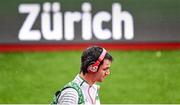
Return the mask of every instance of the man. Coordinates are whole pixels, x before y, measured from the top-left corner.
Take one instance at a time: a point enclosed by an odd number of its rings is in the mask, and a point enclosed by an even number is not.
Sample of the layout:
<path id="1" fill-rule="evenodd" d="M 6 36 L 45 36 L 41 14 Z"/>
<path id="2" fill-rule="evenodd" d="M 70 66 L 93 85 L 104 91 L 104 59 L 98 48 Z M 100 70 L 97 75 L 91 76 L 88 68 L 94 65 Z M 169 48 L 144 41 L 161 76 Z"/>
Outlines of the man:
<path id="1" fill-rule="evenodd" d="M 70 82 L 66 85 L 64 87 L 62 90 L 56 92 L 54 99 L 53 104 L 64 104 L 68 105 L 77 104 L 100 104 L 99 95 L 98 97 L 99 86 L 95 83 L 98 82 L 102 82 L 110 73 L 110 66 L 113 59 L 111 55 L 103 48 L 96 46 L 92 46 L 83 51 L 81 58 L 81 66 L 80 73 L 76 76 L 74 80 Z"/>

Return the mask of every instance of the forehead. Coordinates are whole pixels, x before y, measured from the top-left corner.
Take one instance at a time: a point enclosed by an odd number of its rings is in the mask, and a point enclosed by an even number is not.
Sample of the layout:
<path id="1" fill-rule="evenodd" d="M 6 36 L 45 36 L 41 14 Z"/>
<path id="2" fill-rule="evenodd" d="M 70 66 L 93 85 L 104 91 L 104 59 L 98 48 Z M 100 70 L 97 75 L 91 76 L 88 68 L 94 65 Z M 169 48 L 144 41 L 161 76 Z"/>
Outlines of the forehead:
<path id="1" fill-rule="evenodd" d="M 103 64 L 103 66 L 110 66 L 111 62 L 110 60 L 106 59 L 104 59 Z"/>

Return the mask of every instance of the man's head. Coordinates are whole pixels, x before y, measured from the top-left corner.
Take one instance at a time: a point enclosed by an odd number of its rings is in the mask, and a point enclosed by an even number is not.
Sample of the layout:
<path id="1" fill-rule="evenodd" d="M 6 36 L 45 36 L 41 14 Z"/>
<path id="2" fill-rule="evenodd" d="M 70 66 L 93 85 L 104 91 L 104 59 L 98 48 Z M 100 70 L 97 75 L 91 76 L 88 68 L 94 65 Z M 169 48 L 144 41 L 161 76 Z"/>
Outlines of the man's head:
<path id="1" fill-rule="evenodd" d="M 96 76 L 94 77 L 97 77 L 97 81 L 101 82 L 102 78 L 103 78 L 110 73 L 109 68 L 111 63 L 113 59 L 111 55 L 107 52 L 106 51 L 104 48 L 96 46 L 91 46 L 93 47 L 90 47 L 83 51 L 81 58 L 81 71 L 79 71 L 83 73 L 83 75 L 84 75 L 88 73 L 89 73 L 93 74 L 92 73 Z M 92 71 L 88 69 L 91 68 L 97 65 L 98 64 L 98 68 L 96 72 L 92 72 Z M 102 61 L 101 59 L 102 57 Z M 97 63 L 99 62 L 99 64 Z M 99 77 L 99 81 L 98 79 Z"/>

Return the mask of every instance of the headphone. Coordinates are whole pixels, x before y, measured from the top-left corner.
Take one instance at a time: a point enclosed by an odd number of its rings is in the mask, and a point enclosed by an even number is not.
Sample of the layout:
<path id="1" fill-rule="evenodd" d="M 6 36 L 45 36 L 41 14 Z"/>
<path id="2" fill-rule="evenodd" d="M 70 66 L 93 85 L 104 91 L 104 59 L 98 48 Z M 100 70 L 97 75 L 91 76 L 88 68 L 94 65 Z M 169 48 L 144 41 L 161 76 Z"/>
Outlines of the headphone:
<path id="1" fill-rule="evenodd" d="M 97 72 L 99 65 L 103 60 L 107 52 L 103 47 L 103 50 L 96 62 L 90 65 L 87 69 L 87 71 L 93 73 Z"/>

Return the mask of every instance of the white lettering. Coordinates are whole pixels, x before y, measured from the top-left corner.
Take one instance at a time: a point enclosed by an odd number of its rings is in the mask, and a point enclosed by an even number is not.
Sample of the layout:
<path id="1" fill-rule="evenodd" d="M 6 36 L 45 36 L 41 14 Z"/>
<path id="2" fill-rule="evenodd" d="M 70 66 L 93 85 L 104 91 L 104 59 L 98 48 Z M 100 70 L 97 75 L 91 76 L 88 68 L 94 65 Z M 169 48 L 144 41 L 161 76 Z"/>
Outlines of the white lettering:
<path id="1" fill-rule="evenodd" d="M 91 24 L 92 16 L 90 12 L 91 10 L 91 4 L 89 3 L 83 3 L 82 7 L 82 11 L 84 12 L 82 15 L 82 38 L 85 40 L 90 40 L 92 37 L 92 31 Z"/>
<path id="2" fill-rule="evenodd" d="M 35 22 L 36 18 L 37 18 L 40 11 L 40 5 L 36 4 L 21 4 L 19 7 L 19 12 L 22 13 L 28 13 L 28 15 L 23 24 L 21 28 L 20 27 L 19 35 L 19 39 L 22 40 L 40 40 L 41 36 L 40 31 L 38 30 L 33 30 L 31 29 L 33 25 Z"/>
<path id="3" fill-rule="evenodd" d="M 111 17 L 111 16 L 108 12 L 102 11 L 103 12 L 99 12 L 94 16 L 93 23 L 93 27 L 94 35 L 95 35 L 97 39 L 103 40 L 107 40 L 107 39 L 111 38 L 111 34 L 110 30 L 106 28 L 107 29 L 102 29 L 102 24 L 103 22 L 107 22 L 110 21 Z"/>
<path id="4" fill-rule="evenodd" d="M 61 40 L 63 35 L 62 34 L 62 14 L 59 12 L 58 11 L 60 10 L 59 3 L 53 3 L 52 7 L 53 15 L 53 28 L 51 31 L 51 22 L 50 13 L 51 7 L 50 3 L 44 3 L 43 8 L 44 11 L 43 12 L 41 16 L 41 27 L 42 33 L 45 39 L 50 40 Z"/>
<path id="5" fill-rule="evenodd" d="M 134 26 L 133 17 L 130 13 L 126 11 L 122 11 L 121 5 L 118 3 L 113 3 L 112 8 L 112 14 L 106 11 L 99 11 L 93 14 L 93 17 L 92 14 L 92 9 L 91 4 L 87 2 L 83 3 L 81 7 L 82 13 L 77 11 L 64 11 L 62 14 L 61 10 L 60 3 L 56 2 L 52 3 L 46 2 L 42 5 L 42 13 L 39 12 L 41 8 L 39 4 L 23 4 L 19 5 L 19 13 L 25 14 L 27 13 L 28 14 L 19 32 L 19 36 L 18 36 L 20 40 L 36 40 L 36 41 L 41 39 L 41 37 L 45 39 L 46 40 L 62 40 L 71 41 L 75 39 L 75 33 L 77 30 L 75 30 L 76 26 L 77 23 L 82 25 L 77 28 L 81 27 L 81 30 L 78 30 L 82 32 L 82 40 L 92 40 L 93 36 L 94 35 L 96 39 L 101 40 L 110 40 L 108 39 L 116 40 L 120 40 L 123 38 L 126 40 L 132 40 L 134 37 Z M 38 17 L 39 15 L 40 17 L 40 29 L 32 29 L 32 28 L 36 21 Z M 112 22 L 112 30 L 103 25 L 106 24 L 108 27 Z"/>
<path id="6" fill-rule="evenodd" d="M 120 40 L 122 37 L 123 32 L 122 31 L 122 24 L 123 26 L 122 22 L 124 22 L 124 35 L 125 39 L 129 40 L 133 38 L 134 37 L 133 18 L 131 14 L 125 11 L 122 12 L 121 9 L 121 5 L 118 3 L 114 3 L 112 6 L 112 35 L 114 40 Z"/>
<path id="7" fill-rule="evenodd" d="M 65 19 L 65 39 L 68 40 L 73 40 L 74 38 L 74 24 L 75 22 L 79 22 L 81 20 L 81 16 L 80 12 L 66 12 L 64 17 Z"/>

